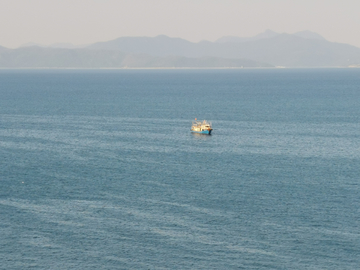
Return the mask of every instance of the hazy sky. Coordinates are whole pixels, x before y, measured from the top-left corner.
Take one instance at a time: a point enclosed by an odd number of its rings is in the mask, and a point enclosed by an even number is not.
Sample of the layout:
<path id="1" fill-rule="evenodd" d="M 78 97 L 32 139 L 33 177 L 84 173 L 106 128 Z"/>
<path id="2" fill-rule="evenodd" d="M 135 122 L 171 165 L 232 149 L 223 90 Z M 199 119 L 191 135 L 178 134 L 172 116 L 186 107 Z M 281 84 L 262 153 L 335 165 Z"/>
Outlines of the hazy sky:
<path id="1" fill-rule="evenodd" d="M 0 0 L 0 45 L 5 47 L 14 48 L 29 42 L 33 42 L 45 45 L 61 42 L 69 42 L 77 45 L 110 40 L 124 36 L 154 36 L 162 34 L 174 37 L 179 37 L 195 42 L 202 40 L 208 40 L 213 41 L 220 37 L 229 35 L 245 37 L 255 35 L 269 29 L 281 33 L 292 33 L 304 30 L 309 30 L 320 34 L 330 41 L 346 43 L 360 47 L 360 0 L 8 0 L 7 0 Z"/>

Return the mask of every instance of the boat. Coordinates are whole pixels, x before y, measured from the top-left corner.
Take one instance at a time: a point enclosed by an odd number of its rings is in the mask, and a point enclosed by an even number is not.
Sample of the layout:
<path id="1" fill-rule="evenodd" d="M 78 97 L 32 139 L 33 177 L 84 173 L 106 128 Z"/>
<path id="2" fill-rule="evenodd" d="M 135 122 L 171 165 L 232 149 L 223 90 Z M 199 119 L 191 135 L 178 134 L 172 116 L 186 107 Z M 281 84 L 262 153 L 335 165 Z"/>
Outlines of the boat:
<path id="1" fill-rule="evenodd" d="M 193 133 L 197 133 L 211 135 L 212 129 L 213 131 L 211 123 L 206 121 L 206 120 L 201 121 L 197 121 L 196 117 L 195 119 L 196 120 L 192 122 L 191 132 Z"/>

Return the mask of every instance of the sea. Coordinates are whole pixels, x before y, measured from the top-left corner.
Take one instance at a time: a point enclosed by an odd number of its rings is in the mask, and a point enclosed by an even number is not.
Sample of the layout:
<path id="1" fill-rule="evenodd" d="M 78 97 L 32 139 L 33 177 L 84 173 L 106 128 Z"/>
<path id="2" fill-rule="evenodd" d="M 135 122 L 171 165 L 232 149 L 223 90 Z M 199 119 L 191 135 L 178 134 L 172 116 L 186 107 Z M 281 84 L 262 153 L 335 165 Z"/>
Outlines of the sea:
<path id="1" fill-rule="evenodd" d="M 0 70 L 0 269 L 276 269 L 360 269 L 360 69 L 258 69 L 108 70 L 20 70 Z M 194 118 L 210 121 L 213 127 L 212 135 L 191 134 L 190 129 Z"/>

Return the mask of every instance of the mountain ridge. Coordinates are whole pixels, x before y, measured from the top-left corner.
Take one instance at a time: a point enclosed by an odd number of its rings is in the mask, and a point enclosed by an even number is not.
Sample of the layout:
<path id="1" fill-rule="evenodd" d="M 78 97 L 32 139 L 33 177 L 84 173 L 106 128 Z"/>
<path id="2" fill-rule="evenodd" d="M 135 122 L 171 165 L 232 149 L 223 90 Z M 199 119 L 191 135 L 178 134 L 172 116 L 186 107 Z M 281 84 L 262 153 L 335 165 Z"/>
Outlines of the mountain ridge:
<path id="1" fill-rule="evenodd" d="M 152 37 L 121 37 L 110 41 L 94 43 L 84 48 L 56 48 L 33 46 L 14 49 L 8 49 L 0 46 L 0 67 L 28 67 L 32 66 L 55 67 L 113 67 L 119 68 L 128 66 L 137 67 L 187 67 L 239 67 L 272 67 L 276 66 L 289 67 L 355 67 L 360 65 L 360 48 L 346 44 L 330 42 L 318 34 L 310 31 L 303 31 L 292 34 L 280 33 L 269 30 L 253 37 L 249 40 L 242 42 L 234 42 L 230 39 L 226 42 L 218 42 L 202 41 L 195 43 L 179 38 L 174 38 L 163 35 Z M 59 47 L 64 47 L 64 44 L 58 44 Z"/>
<path id="2" fill-rule="evenodd" d="M 230 59 L 214 57 L 191 58 L 178 56 L 156 57 L 145 54 L 138 54 L 126 53 L 114 50 L 97 50 L 81 49 L 45 48 L 34 46 L 15 49 L 10 49 L 3 51 L 0 50 L 0 68 L 222 68 L 261 67 L 274 67 L 271 65 L 247 59 Z"/>
<path id="3" fill-rule="evenodd" d="M 90 49 L 104 49 L 119 50 L 129 53 L 143 53 L 159 57 L 172 56 L 170 55 L 196 58 L 203 57 L 215 57 L 236 59 L 241 58 L 251 59 L 259 62 L 268 63 L 275 66 L 300 67 L 326 67 L 355 65 L 360 63 L 360 48 L 346 44 L 330 42 L 324 39 L 319 35 L 315 34 L 315 39 L 311 32 L 300 32 L 296 35 L 292 34 L 274 34 L 270 32 L 270 37 L 251 40 L 246 42 L 226 42 L 222 43 L 214 42 L 204 42 L 194 43 L 181 39 L 176 39 L 164 36 L 159 36 L 151 38 L 131 37 L 125 37 L 114 40 L 107 43 L 96 43 L 88 47 Z M 307 38 L 310 34 L 314 38 Z"/>

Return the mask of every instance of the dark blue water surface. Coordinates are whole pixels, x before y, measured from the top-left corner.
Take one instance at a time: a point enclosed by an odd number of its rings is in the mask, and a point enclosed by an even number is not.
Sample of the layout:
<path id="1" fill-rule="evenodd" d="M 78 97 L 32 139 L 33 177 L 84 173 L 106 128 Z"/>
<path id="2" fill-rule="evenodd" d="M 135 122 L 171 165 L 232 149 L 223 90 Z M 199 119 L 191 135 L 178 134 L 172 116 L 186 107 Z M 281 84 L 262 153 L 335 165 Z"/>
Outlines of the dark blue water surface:
<path id="1" fill-rule="evenodd" d="M 0 269 L 358 269 L 360 264 L 360 69 L 262 69 L 256 70 L 0 70 Z M 212 121 L 214 130 L 212 136 L 190 134 L 191 121 L 195 118 Z"/>

